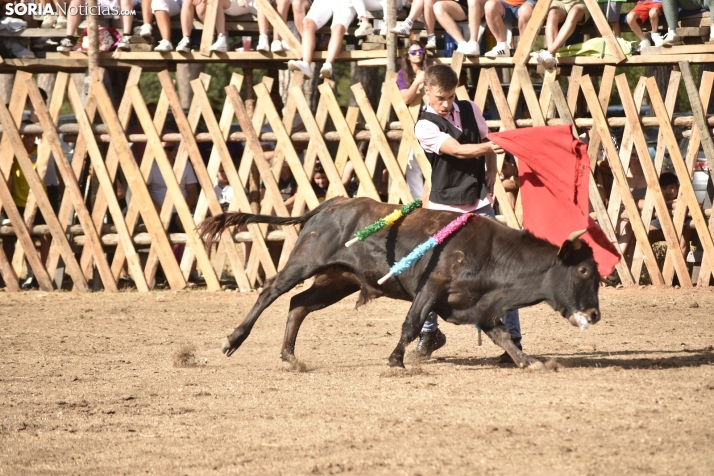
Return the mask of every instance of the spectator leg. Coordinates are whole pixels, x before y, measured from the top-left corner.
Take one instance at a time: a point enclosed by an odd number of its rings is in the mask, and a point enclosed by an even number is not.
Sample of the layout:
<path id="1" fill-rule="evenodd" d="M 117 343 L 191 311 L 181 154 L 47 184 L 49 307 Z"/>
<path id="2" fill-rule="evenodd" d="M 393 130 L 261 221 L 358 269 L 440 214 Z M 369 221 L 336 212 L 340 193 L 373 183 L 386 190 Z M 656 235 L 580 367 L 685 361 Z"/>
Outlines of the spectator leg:
<path id="1" fill-rule="evenodd" d="M 555 8 L 551 8 L 549 11 L 545 31 L 545 44 L 546 48 L 550 50 L 551 45 L 555 44 L 556 37 L 558 36 L 559 26 L 561 19 L 561 11 Z"/>
<path id="2" fill-rule="evenodd" d="M 658 29 L 659 23 L 659 14 L 657 9 L 651 9 L 649 12 L 649 16 L 651 27 L 651 31 L 655 33 Z"/>
<path id="3" fill-rule="evenodd" d="M 578 5 L 571 8 L 553 43 L 549 45 L 549 53 L 554 54 L 558 50 L 573 33 L 577 27 L 578 23 L 584 18 L 585 12 L 584 8 Z"/>
<path id="4" fill-rule="evenodd" d="M 529 4 L 525 3 L 517 10 L 518 16 L 518 23 L 519 31 L 521 35 L 525 32 L 527 25 L 532 15 L 533 10 L 533 6 Z"/>
<path id="5" fill-rule="evenodd" d="M 144 24 L 149 24 L 153 23 L 153 13 L 151 7 L 151 0 L 142 0 L 142 19 Z"/>
<path id="6" fill-rule="evenodd" d="M 439 23 L 449 35 L 451 35 L 457 43 L 462 43 L 465 41 L 460 29 L 456 24 L 456 21 L 463 21 L 467 19 L 461 7 L 455 2 L 445 1 L 441 1 L 434 4 L 433 9 L 434 14 Z"/>
<path id="7" fill-rule="evenodd" d="M 626 20 L 632 31 L 637 37 L 639 39 L 642 41 L 646 39 L 646 37 L 642 30 L 638 20 L 639 16 L 631 12 L 627 14 Z M 651 14 L 650 17 L 651 19 Z M 654 32 L 654 27 L 653 30 Z"/>
<path id="8" fill-rule="evenodd" d="M 481 21 L 484 17 L 485 4 L 487 0 L 469 0 L 468 5 L 469 6 L 468 13 L 468 18 L 470 33 L 469 41 L 478 41 L 478 33 Z"/>
<path id="9" fill-rule="evenodd" d="M 78 28 L 82 20 L 82 16 L 78 14 L 76 15 L 69 15 L 67 19 L 67 28 L 66 32 L 67 36 L 75 36 Z M 78 7 L 83 4 L 84 4 L 84 0 L 73 0 L 68 4 L 71 6 Z"/>
<path id="10" fill-rule="evenodd" d="M 499 0 L 488 0 L 485 6 L 485 13 L 487 24 L 497 42 L 506 42 L 506 33 L 503 18 L 505 11 L 504 7 Z"/>
<path id="11" fill-rule="evenodd" d="M 424 0 L 414 0 L 411 5 L 410 12 L 408 18 L 412 23 L 416 21 L 424 11 Z"/>
<path id="12" fill-rule="evenodd" d="M 316 41 L 315 34 L 316 34 L 317 26 L 313 20 L 309 18 L 304 18 L 303 23 L 303 33 L 302 38 L 303 54 L 303 58 L 308 64 L 312 62 L 313 55 Z"/>
<path id="13" fill-rule="evenodd" d="M 291 0 L 277 0 L 276 7 L 277 12 L 283 20 L 283 21 L 287 22 L 288 15 L 291 4 Z M 276 41 L 281 39 L 281 38 L 277 29 L 274 33 L 274 40 Z M 296 23 L 297 25 L 297 20 Z"/>
<path id="14" fill-rule="evenodd" d="M 328 52 L 327 57 L 325 62 L 333 64 L 335 60 L 342 47 L 342 44 L 345 32 L 345 28 L 344 25 L 336 25 L 331 28 L 331 35 L 328 47 Z"/>
<path id="15" fill-rule="evenodd" d="M 436 0 L 424 0 L 424 13 L 423 11 L 425 27 L 428 35 L 433 35 L 435 30 L 435 25 L 436 19 L 434 9 Z"/>
<path id="16" fill-rule="evenodd" d="M 157 25 L 161 35 L 161 38 L 165 40 L 171 41 L 171 30 L 170 17 L 167 11 L 158 10 L 154 12 L 154 17 L 155 15 Z"/>
<path id="17" fill-rule="evenodd" d="M 668 26 L 668 29 L 673 31 L 676 30 L 678 22 L 678 0 L 662 0 L 662 4 L 665 18 Z"/>
<path id="18" fill-rule="evenodd" d="M 193 23 L 195 12 L 195 8 L 192 1 L 188 0 L 183 2 L 181 11 L 180 16 L 181 28 L 183 36 L 188 37 L 191 35 L 193 28 Z"/>
<path id="19" fill-rule="evenodd" d="M 268 35 L 270 25 L 268 20 L 264 13 L 258 10 L 257 15 L 259 31 L 259 35 Z M 224 32 L 225 30 L 225 23 L 224 25 Z"/>
<path id="20" fill-rule="evenodd" d="M 311 5 L 310 0 L 293 0 L 292 4 L 294 21 L 299 33 L 302 38 L 303 32 L 303 28 L 305 16 Z"/>
<path id="21" fill-rule="evenodd" d="M 133 15 L 122 15 L 122 26 L 124 35 L 131 35 L 132 33 L 133 19 Z M 133 7 L 132 0 L 121 0 L 120 4 L 120 8 L 127 11 L 132 10 Z"/>

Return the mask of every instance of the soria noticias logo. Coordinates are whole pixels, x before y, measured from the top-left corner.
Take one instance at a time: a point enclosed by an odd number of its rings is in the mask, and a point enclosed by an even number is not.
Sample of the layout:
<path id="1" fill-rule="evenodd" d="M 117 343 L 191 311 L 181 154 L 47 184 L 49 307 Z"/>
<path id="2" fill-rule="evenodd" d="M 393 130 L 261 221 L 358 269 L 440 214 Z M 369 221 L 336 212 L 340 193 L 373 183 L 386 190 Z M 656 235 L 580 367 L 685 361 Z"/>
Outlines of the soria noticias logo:
<path id="1" fill-rule="evenodd" d="M 30 15 L 60 15 L 64 17 L 78 15 L 84 16 L 88 15 L 106 15 L 119 16 L 135 15 L 135 10 L 121 10 L 115 6 L 99 5 L 91 7 L 87 7 L 86 5 L 70 6 L 59 4 L 50 4 L 42 5 L 34 3 L 9 3 L 5 5 L 5 16 L 15 15 L 19 16 Z"/>

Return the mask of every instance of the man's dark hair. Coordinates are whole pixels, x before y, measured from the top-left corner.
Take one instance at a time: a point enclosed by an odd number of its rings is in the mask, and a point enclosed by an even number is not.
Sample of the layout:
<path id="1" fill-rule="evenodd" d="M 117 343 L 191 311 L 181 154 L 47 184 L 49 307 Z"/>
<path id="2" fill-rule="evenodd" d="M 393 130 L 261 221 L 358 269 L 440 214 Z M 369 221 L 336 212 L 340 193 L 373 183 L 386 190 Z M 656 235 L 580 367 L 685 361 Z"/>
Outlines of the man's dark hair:
<path id="1" fill-rule="evenodd" d="M 665 187 L 671 185 L 679 185 L 679 181 L 676 175 L 672 173 L 666 172 L 668 173 L 663 173 L 660 175 L 659 182 L 660 187 Z"/>
<path id="2" fill-rule="evenodd" d="M 443 91 L 450 91 L 455 89 L 458 85 L 459 79 L 455 71 L 448 66 L 443 64 L 436 64 L 428 68 L 425 73 L 425 86 L 432 86 L 438 88 Z"/>

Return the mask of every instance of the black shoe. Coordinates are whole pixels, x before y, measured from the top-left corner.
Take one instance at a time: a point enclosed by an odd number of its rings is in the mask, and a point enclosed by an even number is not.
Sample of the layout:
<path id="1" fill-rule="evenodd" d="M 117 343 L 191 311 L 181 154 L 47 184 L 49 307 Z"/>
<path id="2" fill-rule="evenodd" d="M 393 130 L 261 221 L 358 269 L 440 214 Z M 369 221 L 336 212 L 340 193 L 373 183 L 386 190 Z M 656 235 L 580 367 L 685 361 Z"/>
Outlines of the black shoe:
<path id="1" fill-rule="evenodd" d="M 419 341 L 416 347 L 416 354 L 423 358 L 429 358 L 433 352 L 444 346 L 446 342 L 446 336 L 438 328 L 432 331 L 420 333 Z"/>
<path id="2" fill-rule="evenodd" d="M 504 352 L 499 358 L 499 363 L 504 364 L 513 364 L 514 362 L 511 356 L 506 352 Z M 523 350 L 521 344 L 520 339 L 518 340 L 514 340 L 514 342 L 516 346 L 519 350 Z"/>

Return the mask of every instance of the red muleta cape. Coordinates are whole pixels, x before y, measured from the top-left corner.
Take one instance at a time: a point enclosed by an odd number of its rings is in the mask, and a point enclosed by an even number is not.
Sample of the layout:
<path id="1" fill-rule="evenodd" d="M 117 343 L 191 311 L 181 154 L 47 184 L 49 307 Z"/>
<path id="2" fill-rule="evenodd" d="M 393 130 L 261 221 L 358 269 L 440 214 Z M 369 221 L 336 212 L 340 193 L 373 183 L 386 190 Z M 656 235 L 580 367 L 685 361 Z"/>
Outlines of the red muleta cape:
<path id="1" fill-rule="evenodd" d="M 607 238 L 605 234 L 589 215 L 589 175 L 590 167 L 586 144 L 572 136 L 571 126 L 562 126 L 533 127 L 488 134 L 489 139 L 517 157 L 523 208 L 523 227 L 534 235 L 559 246 L 575 231 L 587 229 L 587 233 L 581 237 L 592 248 L 600 276 L 610 275 L 620 259 L 619 251 Z"/>

